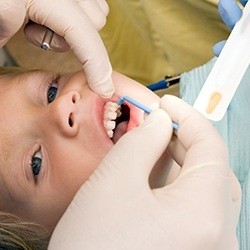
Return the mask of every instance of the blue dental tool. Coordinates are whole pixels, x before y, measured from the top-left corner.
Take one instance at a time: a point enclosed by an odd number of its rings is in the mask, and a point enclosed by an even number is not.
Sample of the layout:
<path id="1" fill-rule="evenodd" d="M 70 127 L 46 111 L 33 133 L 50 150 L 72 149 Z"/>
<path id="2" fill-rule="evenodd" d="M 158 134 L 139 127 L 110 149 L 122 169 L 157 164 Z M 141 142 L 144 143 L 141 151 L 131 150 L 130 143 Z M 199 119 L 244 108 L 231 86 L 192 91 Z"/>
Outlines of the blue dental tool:
<path id="1" fill-rule="evenodd" d="M 150 84 L 146 86 L 148 88 L 153 91 L 161 90 L 162 89 L 166 89 L 175 84 L 178 84 L 180 81 L 180 75 L 177 75 L 173 76 L 165 76 L 165 78 L 157 82 L 153 83 Z"/>
<path id="2" fill-rule="evenodd" d="M 152 112 L 152 111 L 153 110 L 148 107 L 144 105 L 132 98 L 127 96 L 122 96 L 121 98 L 117 100 L 117 104 L 120 105 L 121 105 L 126 101 L 130 103 L 149 114 Z M 178 130 L 179 126 L 177 123 L 173 122 L 172 121 L 173 129 Z"/>

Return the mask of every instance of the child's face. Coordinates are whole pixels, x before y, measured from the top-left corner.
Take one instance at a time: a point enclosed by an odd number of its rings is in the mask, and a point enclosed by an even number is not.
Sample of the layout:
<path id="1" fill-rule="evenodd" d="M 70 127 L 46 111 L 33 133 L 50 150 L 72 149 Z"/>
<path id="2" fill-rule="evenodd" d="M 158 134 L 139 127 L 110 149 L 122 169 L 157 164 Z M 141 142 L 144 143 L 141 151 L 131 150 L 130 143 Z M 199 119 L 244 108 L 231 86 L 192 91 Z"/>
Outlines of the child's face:
<path id="1" fill-rule="evenodd" d="M 88 178 L 121 135 L 138 124 L 143 120 L 143 113 L 137 109 L 131 109 L 129 127 L 126 123 L 120 124 L 115 134 L 112 141 L 107 134 L 112 134 L 111 130 L 115 112 L 106 110 L 111 110 L 113 105 L 105 104 L 111 100 L 102 99 L 90 90 L 86 81 L 86 77 L 82 71 L 60 77 L 57 81 L 52 73 L 36 71 L 14 76 L 0 76 L 0 83 L 0 179 L 0 209 L 17 214 L 25 219 L 38 222 L 49 227 L 54 227 L 79 188 Z M 148 105 L 158 101 L 158 97 L 141 85 L 115 72 L 113 78 L 116 88 L 116 97 L 111 99 L 115 102 L 119 96 L 128 95 Z M 105 129 L 104 123 L 110 128 Z"/>

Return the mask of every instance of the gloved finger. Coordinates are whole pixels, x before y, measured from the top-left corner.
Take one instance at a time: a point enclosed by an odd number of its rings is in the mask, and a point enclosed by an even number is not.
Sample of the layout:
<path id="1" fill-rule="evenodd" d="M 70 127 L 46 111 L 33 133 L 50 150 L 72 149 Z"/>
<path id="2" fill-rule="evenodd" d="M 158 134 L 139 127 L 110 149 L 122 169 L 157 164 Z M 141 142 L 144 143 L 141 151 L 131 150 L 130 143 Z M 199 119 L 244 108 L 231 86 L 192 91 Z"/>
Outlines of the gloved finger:
<path id="1" fill-rule="evenodd" d="M 121 181 L 125 182 L 126 186 L 128 180 L 135 179 L 136 185 L 141 184 L 145 187 L 145 184 L 148 183 L 149 174 L 157 161 L 166 149 L 172 135 L 172 123 L 170 118 L 167 113 L 160 109 L 156 109 L 151 113 L 143 124 L 124 135 L 114 146 L 104 159 L 101 164 L 108 166 L 109 170 L 112 167 L 116 169 L 120 174 Z"/>
<path id="2" fill-rule="evenodd" d="M 181 143 L 178 138 L 177 136 L 173 135 L 170 142 L 168 147 L 168 151 L 172 159 L 180 166 L 182 166 L 184 162 L 187 150 L 185 148 Z"/>
<path id="3" fill-rule="evenodd" d="M 242 11 L 237 4 L 235 0 L 219 0 L 218 5 L 218 10 L 221 17 L 225 24 L 231 29 L 233 29 L 234 26 L 241 17 L 242 15 Z"/>
<path id="4" fill-rule="evenodd" d="M 248 0 L 240 0 L 241 4 L 244 6 L 247 4 Z"/>
<path id="5" fill-rule="evenodd" d="M 167 186 L 160 192 L 172 192 L 171 196 L 179 197 L 179 201 L 183 200 L 182 197 L 191 197 L 192 206 L 200 207 L 200 204 L 217 204 L 214 208 L 220 211 L 224 205 L 228 206 L 228 203 L 217 203 L 218 199 L 235 202 L 237 208 L 239 208 L 240 200 L 240 189 L 239 184 L 229 167 L 227 149 L 225 145 L 216 130 L 208 120 L 181 99 L 173 96 L 164 96 L 161 100 L 161 107 L 168 112 L 171 118 L 179 124 L 179 128 L 177 132 L 177 136 L 180 141 L 187 151 L 185 157 L 181 172 L 180 173 L 174 182 L 176 184 L 171 187 Z M 234 205 L 231 209 L 235 209 Z"/>
<path id="6" fill-rule="evenodd" d="M 106 21 L 106 17 L 108 14 L 108 5 L 104 3 L 106 2 L 104 1 L 100 1 L 100 4 L 98 1 L 92 0 L 76 0 L 77 3 L 86 14 L 92 22 L 97 30 L 100 30 L 105 25 Z"/>
<path id="7" fill-rule="evenodd" d="M 210 122 L 192 107 L 179 98 L 173 96 L 165 95 L 161 100 L 161 107 L 169 114 L 173 121 L 177 122 L 179 124 L 179 128 L 177 132 L 177 136 L 181 144 L 183 145 L 187 152 L 186 151 L 185 159 L 183 165 L 184 170 L 190 166 L 201 165 L 211 161 L 215 162 L 220 165 L 225 165 L 225 162 L 227 162 L 227 150 L 221 138 L 215 129 Z"/>
<path id="8" fill-rule="evenodd" d="M 48 28 L 44 26 L 31 22 L 30 22 L 25 26 L 24 31 L 24 33 L 28 41 L 39 47 L 40 47 L 46 31 L 47 31 Z M 57 52 L 63 52 L 69 50 L 70 48 L 65 39 L 55 33 L 54 32 L 50 45 L 50 49 Z"/>
<path id="9" fill-rule="evenodd" d="M 0 47 L 3 47 L 8 41 L 21 27 L 24 23 L 25 22 L 26 12 L 25 5 L 24 1 L 14 0 L 1 0 L 0 3 Z"/>
<path id="10" fill-rule="evenodd" d="M 97 30 L 99 30 L 105 25 L 106 21 L 106 17 L 108 14 L 109 9 L 107 3 L 104 1 L 100 1 L 100 4 L 98 1 L 88 0 L 76 0 L 76 1 L 82 10 L 87 14 L 89 18 L 92 22 Z M 25 27 L 25 29 L 24 29 L 27 40 L 37 46 L 40 47 L 43 37 L 47 28 L 41 25 L 31 22 L 29 22 Z M 54 51 L 61 52 L 65 51 L 69 49 L 69 46 L 65 40 L 65 39 L 60 36 L 56 34 L 54 34 L 50 45 L 50 49 Z"/>
<path id="11" fill-rule="evenodd" d="M 233 204 L 234 214 L 237 216 L 238 216 L 237 210 L 238 211 L 240 211 L 241 199 L 241 188 L 239 182 L 237 178 L 233 172 L 234 171 L 229 171 L 229 176 L 231 184 L 231 192 Z M 238 220 L 238 217 L 235 217 L 234 219 L 237 223 Z"/>
<path id="12" fill-rule="evenodd" d="M 149 209 L 140 203 L 141 198 L 145 199 L 145 192 L 150 191 L 150 201 L 145 204 L 151 204 L 152 195 L 148 185 L 148 174 L 146 179 L 144 172 L 150 172 L 146 169 L 151 169 L 158 158 L 165 149 L 172 134 L 172 126 L 170 118 L 163 110 L 158 109 L 152 112 L 141 126 L 125 134 L 114 146 L 102 161 L 86 183 L 79 189 L 73 200 L 61 219 L 53 233 L 49 249 L 54 249 L 53 246 L 61 246 L 57 249 L 68 249 L 73 239 L 77 242 L 78 249 L 87 249 L 84 246 L 84 241 L 80 240 L 86 233 L 85 232 L 100 232 L 107 244 L 106 228 L 112 231 L 118 229 L 120 225 L 126 225 L 127 218 L 130 220 L 136 218 L 140 218 L 136 212 L 136 217 L 131 214 L 126 214 L 126 211 L 131 212 L 131 204 L 134 208 L 134 203 L 138 203 L 145 209 Z M 65 235 L 63 241 L 58 243 L 58 239 L 60 239 L 61 235 Z M 106 245 L 105 249 L 117 249 L 117 247 L 111 248 Z M 96 221 L 101 222 L 101 227 L 94 222 Z M 92 248 L 96 250 L 101 248 Z M 91 233 L 88 236 L 92 237 Z M 68 245 L 61 243 L 64 242 Z"/>
<path id="13" fill-rule="evenodd" d="M 174 182 L 178 177 L 181 171 L 181 169 L 180 165 L 178 165 L 174 160 L 170 166 L 168 166 L 169 170 L 168 175 L 167 173 L 167 177 L 165 181 L 165 186 L 170 184 Z"/>
<path id="14" fill-rule="evenodd" d="M 104 0 L 97 0 L 98 3 L 106 17 L 108 15 L 109 11 L 109 7 L 106 1 Z"/>
<path id="15" fill-rule="evenodd" d="M 218 57 L 220 54 L 224 46 L 225 46 L 226 40 L 222 40 L 224 41 L 221 41 L 217 43 L 213 46 L 213 51 L 214 55 Z"/>
<path id="16" fill-rule="evenodd" d="M 107 52 L 99 35 L 93 24 L 86 14 L 82 10 L 75 1 L 64 0 L 62 5 L 59 0 L 49 1 L 49 3 L 45 8 L 44 1 L 34 1 L 30 2 L 29 11 L 29 18 L 35 22 L 46 26 L 65 39 L 74 53 L 82 64 L 87 76 L 88 83 L 94 92 L 104 97 L 108 97 L 112 96 L 114 92 L 114 88 L 111 77 L 112 69 Z M 65 15 L 65 13 L 73 13 L 70 15 Z"/>

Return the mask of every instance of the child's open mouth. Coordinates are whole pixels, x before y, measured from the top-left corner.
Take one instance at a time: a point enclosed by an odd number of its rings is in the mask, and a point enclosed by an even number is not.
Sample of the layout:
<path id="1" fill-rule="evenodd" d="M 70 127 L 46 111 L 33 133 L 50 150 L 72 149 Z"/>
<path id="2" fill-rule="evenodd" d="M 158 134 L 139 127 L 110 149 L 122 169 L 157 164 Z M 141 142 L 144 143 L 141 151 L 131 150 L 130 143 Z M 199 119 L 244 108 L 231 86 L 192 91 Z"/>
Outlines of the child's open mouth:
<path id="1" fill-rule="evenodd" d="M 131 105 L 123 104 L 120 107 L 117 103 L 110 101 L 105 104 L 104 109 L 104 127 L 109 137 L 113 142 L 115 144 L 125 133 L 134 128 L 138 126 L 139 126 L 143 119 L 139 119 L 143 116 L 142 111 L 137 108 Z"/>

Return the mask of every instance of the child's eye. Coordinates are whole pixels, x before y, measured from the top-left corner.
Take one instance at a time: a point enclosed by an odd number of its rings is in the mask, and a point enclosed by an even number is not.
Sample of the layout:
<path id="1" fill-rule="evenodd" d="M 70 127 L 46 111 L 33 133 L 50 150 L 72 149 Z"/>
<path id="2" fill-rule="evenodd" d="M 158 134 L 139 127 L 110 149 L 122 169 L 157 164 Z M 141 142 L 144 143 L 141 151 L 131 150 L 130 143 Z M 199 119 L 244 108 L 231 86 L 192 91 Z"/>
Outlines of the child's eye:
<path id="1" fill-rule="evenodd" d="M 56 97 L 58 89 L 57 83 L 54 83 L 54 82 L 48 86 L 47 93 L 47 102 L 49 103 L 53 102 Z"/>
<path id="2" fill-rule="evenodd" d="M 32 156 L 31 161 L 31 169 L 34 176 L 35 180 L 37 179 L 41 169 L 42 163 L 42 158 L 41 153 L 39 148 L 39 151 L 38 151 Z"/>

